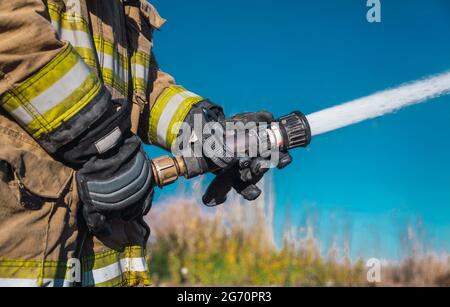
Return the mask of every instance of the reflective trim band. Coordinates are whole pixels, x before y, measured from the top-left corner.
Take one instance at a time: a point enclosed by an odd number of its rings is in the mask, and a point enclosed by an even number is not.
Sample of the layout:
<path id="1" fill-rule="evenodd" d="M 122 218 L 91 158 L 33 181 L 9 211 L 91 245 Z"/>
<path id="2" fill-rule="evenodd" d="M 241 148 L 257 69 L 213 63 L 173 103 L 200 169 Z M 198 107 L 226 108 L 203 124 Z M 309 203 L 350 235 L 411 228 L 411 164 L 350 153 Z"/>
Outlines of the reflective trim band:
<path id="1" fill-rule="evenodd" d="M 186 117 L 193 105 L 205 99 L 204 98 L 186 90 L 182 87 L 176 86 L 170 86 L 162 93 L 155 103 L 151 111 L 150 118 L 150 127 L 149 132 L 151 141 L 169 149 L 178 135 L 179 127 Z"/>
<path id="2" fill-rule="evenodd" d="M 99 53 L 99 58 L 103 59 L 103 67 L 110 70 L 115 72 L 117 74 L 122 77 L 123 80 L 125 80 L 125 76 L 129 75 L 128 74 L 128 69 L 125 67 L 127 66 L 121 58 L 120 59 L 115 55 L 111 55 L 104 53 Z"/>
<path id="3" fill-rule="evenodd" d="M 109 287 L 114 286 L 133 286 L 138 284 L 145 285 L 150 285 L 150 279 L 147 262 L 145 249 L 141 247 L 137 246 L 135 247 L 126 247 L 123 252 L 111 251 L 94 255 L 83 260 L 83 286 Z"/>
<path id="4" fill-rule="evenodd" d="M 75 284 L 73 276 L 70 280 L 70 276 L 74 271 L 73 266 L 74 260 L 62 261 L 49 261 L 27 260 L 0 260 L 0 287 L 70 287 Z M 80 273 L 82 268 L 78 267 Z M 80 274 L 77 276 L 81 277 Z"/>
<path id="5" fill-rule="evenodd" d="M 54 3 L 48 1 L 48 9 L 52 24 L 59 36 L 61 40 L 69 42 L 77 51 L 87 64 L 95 68 L 96 68 L 96 61 L 94 45 L 90 32 L 88 23 L 80 14 L 79 10 L 76 10 L 70 13 L 65 12 Z"/>
<path id="6" fill-rule="evenodd" d="M 97 67 L 97 61 L 96 54 L 94 50 L 88 48 L 76 47 L 75 48 L 78 53 L 88 65 L 96 69 Z"/>
<path id="7" fill-rule="evenodd" d="M 66 261 L 13 260 L 0 260 L 0 287 L 68 287 L 75 286 L 74 277 L 80 278 L 83 286 L 94 286 L 98 287 L 107 286 L 134 286 L 139 285 L 150 286 L 151 284 L 147 261 L 145 248 L 137 246 L 127 247 L 120 251 L 111 250 L 82 258 L 80 267 L 80 261 L 73 259 Z"/>
<path id="8" fill-rule="evenodd" d="M 126 96 L 128 93 L 129 69 L 129 65 L 127 56 L 120 53 L 117 46 L 97 36 L 94 36 L 94 41 L 98 56 L 98 59 L 100 63 L 103 80 L 106 84 L 112 87 L 117 90 L 121 93 Z"/>
<path id="9" fill-rule="evenodd" d="M 149 66 L 151 61 L 150 56 L 144 52 L 140 51 L 138 51 L 133 54 L 133 58 L 132 62 L 143 66 Z"/>
<path id="10" fill-rule="evenodd" d="M 113 280 L 121 276 L 126 272 L 148 272 L 148 266 L 146 260 L 143 258 L 124 258 L 126 259 L 121 259 L 117 262 L 105 267 L 88 272 L 84 274 L 84 279 L 86 282 L 86 286 L 100 285 Z"/>
<path id="11" fill-rule="evenodd" d="M 110 55 L 102 53 L 97 53 L 99 54 L 99 58 L 102 64 L 102 71 L 103 79 L 106 84 L 111 86 L 120 92 L 125 95 L 127 94 L 128 84 L 127 85 L 128 75 L 128 71 L 125 67 L 125 64 L 121 63 L 119 59 Z"/>
<path id="12" fill-rule="evenodd" d="M 24 279 L 4 278 L 0 278 L 0 287 L 73 287 L 74 283 L 72 281 L 56 279 L 45 279 L 41 281 L 39 281 L 36 279 Z"/>
<path id="13" fill-rule="evenodd" d="M 30 101 L 31 106 L 40 114 L 45 114 L 50 110 L 55 107 L 62 101 L 68 97 L 72 93 L 78 89 L 86 80 L 90 73 L 85 64 L 82 60 L 79 60 L 70 70 L 45 91 L 41 93 Z"/>
<path id="14" fill-rule="evenodd" d="M 99 70 L 102 75 L 104 83 L 127 97 L 129 77 L 128 75 L 129 65 L 125 48 L 123 56 L 118 50 L 118 46 L 111 43 L 98 36 L 92 37 L 90 31 L 88 22 L 80 15 L 80 9 L 76 7 L 76 2 L 74 7 L 67 8 L 71 12 L 66 12 L 60 7 L 54 3 L 48 2 L 48 9 L 53 26 L 56 30 L 61 40 L 69 42 L 83 59 L 85 63 L 97 70 L 101 66 Z"/>
<path id="15" fill-rule="evenodd" d="M 34 75 L 20 84 L 19 86 L 5 94 L 0 102 L 4 109 L 10 113 L 34 138 L 39 139 L 43 136 L 51 133 L 60 126 L 63 122 L 67 121 L 82 109 L 98 94 L 101 88 L 101 83 L 95 72 L 88 67 L 71 45 L 68 45 L 66 49 Z"/>
<path id="16" fill-rule="evenodd" d="M 79 5 L 78 1 L 70 1 L 73 2 L 69 5 L 64 7 L 63 6 L 58 6 L 54 1 L 47 1 L 47 6 L 51 20 L 61 22 L 63 20 L 67 22 L 63 25 L 68 29 L 77 30 L 84 29 L 88 29 L 88 23 L 83 17 L 81 13 L 81 8 Z"/>
<path id="17" fill-rule="evenodd" d="M 73 12 L 69 13 L 65 12 L 61 9 L 54 3 L 48 1 L 48 11 L 50 16 L 51 22 L 53 26 L 58 33 L 60 37 L 60 39 L 68 41 L 74 46 L 90 48 L 93 49 L 93 44 L 92 39 L 90 35 L 89 25 L 87 21 L 80 15 Z"/>
<path id="18" fill-rule="evenodd" d="M 102 72 L 103 80 L 105 84 L 110 86 L 117 90 L 121 93 L 126 96 L 128 85 L 125 81 L 111 70 L 106 68 L 102 68 Z"/>
<path id="19" fill-rule="evenodd" d="M 92 49 L 93 48 L 92 41 L 88 33 L 80 31 L 67 30 L 63 28 L 60 27 L 60 24 L 57 24 L 53 22 L 52 23 L 54 27 L 57 31 L 61 40 L 69 42 L 71 45 L 75 47 Z"/>
<path id="20" fill-rule="evenodd" d="M 17 119 L 21 119 L 24 124 L 29 123 L 33 121 L 33 118 L 27 110 L 23 107 L 19 105 L 16 109 L 10 111 L 10 113 L 13 117 Z"/>
<path id="21" fill-rule="evenodd" d="M 148 67 L 144 67 L 144 66 L 138 64 L 134 64 L 134 68 L 135 76 L 136 79 L 142 79 L 147 80 L 148 78 Z"/>
<path id="22" fill-rule="evenodd" d="M 143 52 L 139 51 L 134 53 L 131 60 L 134 89 L 137 92 L 139 92 L 145 96 L 147 93 L 147 89 L 149 80 L 150 66 L 151 63 L 150 56 Z"/>

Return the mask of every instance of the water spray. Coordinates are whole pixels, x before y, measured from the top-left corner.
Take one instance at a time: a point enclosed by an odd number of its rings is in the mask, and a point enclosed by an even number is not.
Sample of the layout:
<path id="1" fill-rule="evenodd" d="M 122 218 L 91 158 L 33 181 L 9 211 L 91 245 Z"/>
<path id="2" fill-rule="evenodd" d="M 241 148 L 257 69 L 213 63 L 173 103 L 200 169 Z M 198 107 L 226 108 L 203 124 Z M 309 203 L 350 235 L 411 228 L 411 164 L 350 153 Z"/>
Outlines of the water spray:
<path id="1" fill-rule="evenodd" d="M 391 113 L 412 105 L 426 102 L 430 100 L 450 93 L 450 71 L 442 74 L 433 76 L 413 82 L 407 83 L 396 88 L 387 90 L 362 98 L 314 113 L 307 116 L 309 122 L 311 126 L 313 136 L 315 136 L 329 132 Z"/>
<path id="2" fill-rule="evenodd" d="M 282 150 L 291 150 L 297 148 L 304 148 L 310 145 L 312 137 L 388 114 L 409 106 L 427 101 L 450 93 L 450 72 L 402 85 L 396 88 L 384 91 L 330 108 L 306 116 L 300 112 L 294 112 L 275 121 L 265 133 L 269 137 L 269 146 L 276 146 Z M 164 156 L 151 161 L 155 181 L 158 186 L 163 187 L 176 182 L 181 176 L 190 179 L 209 172 L 217 171 L 217 168 L 206 169 L 200 165 L 197 158 L 189 158 Z"/>

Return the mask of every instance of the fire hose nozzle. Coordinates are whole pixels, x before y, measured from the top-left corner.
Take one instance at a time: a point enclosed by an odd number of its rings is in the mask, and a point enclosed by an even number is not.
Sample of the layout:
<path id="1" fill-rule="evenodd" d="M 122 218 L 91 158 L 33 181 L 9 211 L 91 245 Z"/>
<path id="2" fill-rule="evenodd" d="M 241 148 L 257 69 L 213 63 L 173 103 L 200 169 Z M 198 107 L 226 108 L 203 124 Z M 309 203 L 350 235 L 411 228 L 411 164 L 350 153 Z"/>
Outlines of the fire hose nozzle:
<path id="1" fill-rule="evenodd" d="M 283 141 L 283 145 L 286 150 L 290 150 L 296 148 L 302 147 L 306 147 L 310 145 L 312 137 L 311 130 L 309 123 L 306 117 L 303 113 L 297 111 L 282 117 L 277 121 L 279 123 Z"/>
<path id="2" fill-rule="evenodd" d="M 269 137 L 272 148 L 278 148 L 282 150 L 289 150 L 301 147 L 306 147 L 310 145 L 312 136 L 310 126 L 306 117 L 303 113 L 297 111 L 282 117 L 273 123 L 267 131 L 267 136 Z M 155 182 L 160 187 L 164 187 L 177 181 L 179 177 L 184 177 L 188 179 L 193 178 L 206 173 L 216 171 L 219 169 L 209 169 L 203 162 L 204 158 L 189 158 L 164 156 L 152 160 L 151 165 Z"/>

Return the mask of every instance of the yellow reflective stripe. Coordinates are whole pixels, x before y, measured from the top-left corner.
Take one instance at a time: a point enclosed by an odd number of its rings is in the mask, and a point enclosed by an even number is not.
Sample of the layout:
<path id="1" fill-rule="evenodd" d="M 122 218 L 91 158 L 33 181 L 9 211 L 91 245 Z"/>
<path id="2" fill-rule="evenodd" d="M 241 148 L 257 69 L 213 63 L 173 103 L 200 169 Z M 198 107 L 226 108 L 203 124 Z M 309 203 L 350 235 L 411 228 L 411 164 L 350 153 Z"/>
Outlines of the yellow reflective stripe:
<path id="1" fill-rule="evenodd" d="M 126 95 L 128 91 L 128 82 L 125 82 L 121 77 L 116 74 L 113 73 L 113 71 L 107 68 L 104 67 L 101 69 L 102 71 L 103 80 L 105 84 L 110 86 L 117 90 L 124 95 Z"/>
<path id="2" fill-rule="evenodd" d="M 33 76 L 23 82 L 16 88 L 6 93 L 0 103 L 12 116 L 22 124 L 33 137 L 39 138 L 44 134 L 50 133 L 88 104 L 101 88 L 101 84 L 96 75 L 84 62 L 69 44 L 66 49 L 63 51 Z"/>
<path id="3" fill-rule="evenodd" d="M 65 286 L 73 286 L 73 281 L 72 270 L 72 266 L 69 262 L 59 261 L 12 260 L 0 260 L 0 287 L 21 286 L 31 287 L 52 286 L 56 286 L 60 287 Z"/>
<path id="4" fill-rule="evenodd" d="M 133 271 L 129 272 L 125 272 L 124 276 L 125 282 L 124 286 L 126 287 L 137 286 L 137 285 L 144 286 L 149 286 L 151 285 L 151 281 L 149 272 L 138 272 Z"/>
<path id="5" fill-rule="evenodd" d="M 150 56 L 143 52 L 139 51 L 134 53 L 131 59 L 132 70 L 133 76 L 133 82 L 135 91 L 140 92 L 145 95 L 146 95 L 149 79 L 149 73 L 151 61 L 150 60 Z"/>
<path id="6" fill-rule="evenodd" d="M 84 48 L 93 50 L 94 48 L 93 42 L 90 33 L 89 26 L 86 20 L 81 16 L 73 12 L 68 13 L 63 11 L 62 9 L 55 4 L 50 2 L 48 5 L 48 9 L 50 17 L 52 24 L 59 36 L 61 40 L 69 42 L 73 47 L 78 48 Z"/>
<path id="7" fill-rule="evenodd" d="M 94 45 L 90 33 L 88 22 L 80 15 L 71 12 L 70 14 L 63 12 L 62 8 L 51 2 L 48 2 L 48 8 L 49 14 L 53 25 L 62 40 L 65 40 L 71 43 L 78 53 L 88 65 L 96 69 L 97 69 L 97 62 L 95 54 Z"/>
<path id="8" fill-rule="evenodd" d="M 102 52 L 111 55 L 115 55 L 113 54 L 117 53 L 119 57 L 120 56 L 122 55 L 118 54 L 117 49 L 111 42 L 105 40 L 101 37 L 97 36 L 93 36 L 94 41 L 96 48 L 99 52 Z"/>
<path id="9" fill-rule="evenodd" d="M 138 246 L 129 246 L 120 251 L 111 250 L 101 253 L 97 253 L 93 255 L 84 257 L 83 260 L 83 267 L 88 271 L 102 268 L 115 263 L 122 258 L 137 258 L 146 256 L 146 252 L 145 248 Z"/>
<path id="10" fill-rule="evenodd" d="M 94 41 L 96 48 L 97 51 L 112 56 L 116 59 L 118 59 L 119 63 L 125 68 L 129 65 L 128 64 L 127 56 L 119 53 L 117 46 L 110 42 L 105 40 L 102 38 L 98 36 L 94 36 Z"/>
<path id="11" fill-rule="evenodd" d="M 69 280 L 59 279 L 34 279 L 12 278 L 0 278 L 0 287 L 28 287 L 26 288 L 35 287 L 73 287 L 75 283 Z"/>
<path id="12" fill-rule="evenodd" d="M 189 112 L 192 108 L 192 106 L 198 103 L 204 99 L 199 96 L 195 96 L 197 97 L 192 97 L 186 98 L 176 111 L 171 120 L 167 132 L 166 140 L 167 148 L 170 149 L 173 143 L 176 139 L 178 135 L 181 125 L 187 116 Z"/>
<path id="13" fill-rule="evenodd" d="M 82 283 L 85 286 L 123 286 L 150 285 L 150 275 L 148 269 L 148 257 L 147 259 L 145 248 L 137 246 L 123 248 L 123 251 L 110 251 L 93 255 L 82 259 L 81 273 Z M 73 263 L 76 262 L 70 260 L 66 261 L 10 260 L 0 260 L 0 286 L 69 286 L 74 285 L 72 281 L 74 277 Z"/>
<path id="14" fill-rule="evenodd" d="M 182 87 L 178 86 L 170 86 L 162 93 L 155 103 L 151 111 L 149 132 L 151 141 L 165 147 L 170 149 L 178 134 L 180 124 L 184 121 L 192 106 L 203 100 L 203 98 L 191 92 L 187 91 Z"/>
<path id="15" fill-rule="evenodd" d="M 125 248 L 125 253 L 128 258 L 133 258 L 144 257 L 148 254 L 146 254 L 146 249 L 142 247 L 138 246 L 133 246 Z"/>
<path id="16" fill-rule="evenodd" d="M 92 49 L 80 47 L 75 47 L 75 49 L 80 56 L 81 56 L 86 63 L 87 64 L 92 67 L 95 68 L 97 67 L 97 61 L 95 53 Z"/>
<path id="17" fill-rule="evenodd" d="M 69 97 L 65 99 L 58 105 L 45 114 L 40 118 L 34 121 L 28 125 L 28 129 L 37 131 L 32 135 L 36 138 L 39 138 L 42 134 L 50 132 L 60 126 L 63 122 L 68 120 L 86 106 L 98 93 L 100 91 L 101 85 L 96 75 L 93 71 L 84 83 L 72 93 Z M 45 120 L 48 123 L 45 128 L 39 129 L 40 123 Z"/>
<path id="18" fill-rule="evenodd" d="M 121 285 L 130 286 L 138 284 L 150 285 L 150 280 L 145 249 L 141 247 L 127 247 L 122 251 L 110 251 L 83 258 L 83 286 L 117 286 Z"/>
<path id="19" fill-rule="evenodd" d="M 48 2 L 48 8 L 49 14 L 53 25 L 62 40 L 67 41 L 74 47 L 86 63 L 97 70 L 99 60 L 102 67 L 100 71 L 103 77 L 105 84 L 111 86 L 125 96 L 128 94 L 128 75 L 129 65 L 127 55 L 120 54 L 117 47 L 112 43 L 103 39 L 99 36 L 91 36 L 88 23 L 79 13 L 71 12 L 65 12 L 63 8 L 54 3 Z M 146 58 L 143 54 L 141 58 Z"/>
<path id="20" fill-rule="evenodd" d="M 64 279 L 66 276 L 66 271 L 68 268 L 67 262 L 47 261 L 37 261 L 29 260 L 31 261 L 15 260 L 0 260 L 0 278 L 22 278 L 26 279 L 31 278 L 53 278 Z"/>
<path id="21" fill-rule="evenodd" d="M 23 82 L 12 92 L 8 92 L 8 93 L 3 100 L 4 107 L 10 112 L 35 97 L 49 88 L 71 69 L 71 68 L 75 66 L 79 60 L 79 58 L 70 45 L 59 54 L 36 74 Z M 15 99 L 16 96 L 20 96 L 21 99 Z M 45 79 L 45 82 L 41 82 Z"/>
<path id="22" fill-rule="evenodd" d="M 142 273 L 146 276 L 148 276 L 148 265 L 146 260 L 143 256 L 139 258 L 122 258 L 110 265 L 101 268 L 86 272 L 82 275 L 84 275 L 83 281 L 86 286 L 90 286 L 107 285 L 111 283 L 117 284 L 119 278 L 123 281 L 125 281 L 127 277 L 126 274 L 132 272 Z"/>
<path id="23" fill-rule="evenodd" d="M 89 33 L 89 26 L 87 21 L 80 15 L 76 14 L 72 12 L 70 13 L 64 12 L 62 8 L 57 6 L 55 3 L 49 2 L 48 1 L 47 5 L 50 18 L 53 22 L 57 22 L 64 29 L 75 31 L 80 31 L 84 32 Z"/>
<path id="24" fill-rule="evenodd" d="M 137 78 L 138 79 L 134 79 L 134 88 L 136 92 L 139 92 L 145 95 L 146 95 L 147 88 L 147 84 L 148 84 L 146 80 L 145 79 Z"/>
<path id="25" fill-rule="evenodd" d="M 101 283 L 97 283 L 94 285 L 86 285 L 89 286 L 94 286 L 99 288 L 104 287 L 123 287 L 146 286 L 151 286 L 151 281 L 150 276 L 148 272 L 135 272 L 125 271 L 119 276 L 108 281 Z"/>
<path id="26" fill-rule="evenodd" d="M 85 283 L 84 282 L 83 287 L 94 287 L 101 288 L 105 287 L 109 288 L 114 287 L 126 287 L 125 282 L 124 275 L 120 275 L 108 281 L 97 283 L 93 282 L 93 281 L 89 283 Z"/>
<path id="27" fill-rule="evenodd" d="M 94 35 L 94 41 L 101 66 L 101 70 L 104 82 L 126 96 L 128 93 L 128 76 L 129 66 L 128 59 L 126 55 L 122 55 L 118 50 L 117 46 L 114 46 L 111 42 L 107 41 L 100 37 Z"/>
<path id="28" fill-rule="evenodd" d="M 132 59 L 132 63 L 141 65 L 145 67 L 149 67 L 151 62 L 150 57 L 151 56 L 141 51 L 139 51 L 134 53 Z"/>
<path id="29" fill-rule="evenodd" d="M 104 267 L 105 267 L 112 264 L 116 262 L 120 259 L 119 257 L 119 253 L 118 251 L 110 250 L 110 251 L 99 253 L 89 256 L 84 257 L 82 262 L 83 266 L 83 271 L 87 272 Z"/>
<path id="30" fill-rule="evenodd" d="M 157 129 L 160 117 L 164 110 L 167 105 L 172 98 L 179 93 L 180 93 L 186 90 L 182 87 L 178 86 L 171 86 L 166 88 L 156 101 L 150 112 L 149 129 L 150 139 L 152 143 L 157 144 Z M 164 143 L 159 145 L 165 145 Z"/>

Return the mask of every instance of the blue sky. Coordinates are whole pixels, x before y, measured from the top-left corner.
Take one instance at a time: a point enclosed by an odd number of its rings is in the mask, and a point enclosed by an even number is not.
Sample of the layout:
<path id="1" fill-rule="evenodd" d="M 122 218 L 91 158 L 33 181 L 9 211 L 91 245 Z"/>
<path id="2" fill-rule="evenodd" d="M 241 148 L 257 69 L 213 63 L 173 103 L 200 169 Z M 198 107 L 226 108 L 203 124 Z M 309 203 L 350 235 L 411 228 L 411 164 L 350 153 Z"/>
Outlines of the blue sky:
<path id="1" fill-rule="evenodd" d="M 161 67 L 176 77 L 178 83 L 224 106 L 227 114 L 265 109 L 279 116 L 296 109 L 309 113 L 429 75 L 450 70 L 450 2 L 446 0 L 410 0 L 382 1 L 382 23 L 370 25 L 366 20 L 366 0 L 318 0 L 314 1 L 270 0 L 185 1 L 173 0 L 152 0 L 168 23 L 155 36 L 155 51 Z M 390 115 L 317 137 L 309 149 L 293 152 L 295 163 L 286 170 L 274 172 L 277 199 L 276 218 L 279 234 L 287 213 L 293 222 L 302 224 L 307 214 L 316 218 L 322 241 L 330 241 L 333 233 L 350 238 L 353 256 L 397 258 L 401 256 L 400 236 L 408 223 L 419 224 L 427 245 L 438 251 L 450 251 L 450 130 L 450 95 Z"/>

